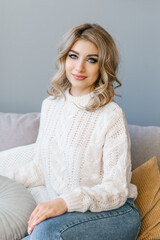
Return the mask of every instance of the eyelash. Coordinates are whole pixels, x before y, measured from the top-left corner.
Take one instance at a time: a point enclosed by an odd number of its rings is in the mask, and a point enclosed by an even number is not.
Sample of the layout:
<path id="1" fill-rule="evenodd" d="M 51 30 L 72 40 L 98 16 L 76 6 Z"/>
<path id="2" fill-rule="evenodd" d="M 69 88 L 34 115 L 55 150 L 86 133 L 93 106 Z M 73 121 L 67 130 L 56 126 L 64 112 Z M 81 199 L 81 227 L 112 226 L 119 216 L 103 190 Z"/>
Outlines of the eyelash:
<path id="1" fill-rule="evenodd" d="M 88 62 L 93 64 L 97 62 L 98 62 L 98 60 L 94 58 L 88 58 L 87 60 Z M 79 57 L 77 55 L 73 54 L 69 54 L 69 57 L 72 59 L 77 59 Z"/>

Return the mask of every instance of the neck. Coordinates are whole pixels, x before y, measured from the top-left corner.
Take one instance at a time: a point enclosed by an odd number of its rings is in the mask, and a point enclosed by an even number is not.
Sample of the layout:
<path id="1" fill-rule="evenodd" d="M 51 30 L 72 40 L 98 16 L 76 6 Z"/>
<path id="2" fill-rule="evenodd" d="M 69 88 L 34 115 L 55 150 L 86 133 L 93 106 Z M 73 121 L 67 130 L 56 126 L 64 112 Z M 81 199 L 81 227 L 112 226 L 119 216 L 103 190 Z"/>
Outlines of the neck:
<path id="1" fill-rule="evenodd" d="M 78 106 L 83 107 L 87 106 L 87 105 L 93 96 L 93 92 L 88 93 L 83 95 L 77 96 L 78 95 L 74 96 L 72 95 L 72 91 L 71 93 L 69 89 L 67 90 L 66 91 L 66 97 L 68 101 L 73 103 L 77 105 Z"/>
<path id="2" fill-rule="evenodd" d="M 69 90 L 70 95 L 74 96 L 75 97 L 83 96 L 84 95 L 88 94 L 93 91 L 93 88 L 92 87 L 85 89 L 81 89 L 77 88 L 79 89 L 71 87 Z"/>

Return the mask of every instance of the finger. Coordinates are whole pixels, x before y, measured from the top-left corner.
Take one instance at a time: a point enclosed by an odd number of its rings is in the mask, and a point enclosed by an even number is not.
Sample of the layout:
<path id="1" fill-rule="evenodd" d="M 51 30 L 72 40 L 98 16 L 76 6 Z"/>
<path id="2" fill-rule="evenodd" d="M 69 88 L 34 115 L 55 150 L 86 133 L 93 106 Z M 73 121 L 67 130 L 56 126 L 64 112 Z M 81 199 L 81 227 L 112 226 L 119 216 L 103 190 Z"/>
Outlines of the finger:
<path id="1" fill-rule="evenodd" d="M 32 233 L 33 229 L 30 227 L 29 226 L 27 231 L 29 235 Z"/>
<path id="2" fill-rule="evenodd" d="M 31 214 L 28 222 L 31 221 L 38 212 L 39 210 L 39 206 L 37 206 L 33 211 Z"/>
<path id="3" fill-rule="evenodd" d="M 45 214 L 47 217 L 47 213 L 46 210 L 39 209 L 39 210 L 33 217 L 29 223 L 28 226 L 32 228 L 32 226 L 33 226 L 37 225 L 35 224 L 38 220 L 39 219 L 43 217 Z"/>
<path id="4" fill-rule="evenodd" d="M 31 234 L 35 226 L 36 225 L 32 223 L 36 222 L 39 217 L 41 217 L 42 213 L 43 214 L 40 210 L 39 208 L 39 210 L 36 214 L 35 212 L 35 215 L 33 215 L 31 220 L 29 220 L 28 225 L 28 234 Z"/>
<path id="5" fill-rule="evenodd" d="M 34 227 L 43 221 L 48 218 L 49 214 L 46 214 L 45 210 L 44 212 L 40 212 L 33 218 L 28 227 L 28 234 L 31 234 L 34 229 Z"/>
<path id="6" fill-rule="evenodd" d="M 41 213 L 41 216 L 39 216 L 33 220 L 33 225 L 34 227 L 40 223 L 48 218 L 49 218 L 49 214 L 48 213 L 47 215 L 45 211 L 42 215 Z"/>
<path id="7" fill-rule="evenodd" d="M 43 209 L 43 212 L 42 210 L 38 212 L 36 216 L 32 219 L 32 225 L 34 226 L 38 224 L 42 221 L 50 217 L 51 217 L 52 210 L 50 209 L 45 210 L 47 209 Z"/>
<path id="8" fill-rule="evenodd" d="M 31 222 L 28 226 L 28 234 L 31 234 L 34 229 L 35 226 L 36 225 Z"/>
<path id="9" fill-rule="evenodd" d="M 31 214 L 29 219 L 31 220 L 37 213 L 39 210 L 39 206 L 37 206 L 33 211 Z"/>

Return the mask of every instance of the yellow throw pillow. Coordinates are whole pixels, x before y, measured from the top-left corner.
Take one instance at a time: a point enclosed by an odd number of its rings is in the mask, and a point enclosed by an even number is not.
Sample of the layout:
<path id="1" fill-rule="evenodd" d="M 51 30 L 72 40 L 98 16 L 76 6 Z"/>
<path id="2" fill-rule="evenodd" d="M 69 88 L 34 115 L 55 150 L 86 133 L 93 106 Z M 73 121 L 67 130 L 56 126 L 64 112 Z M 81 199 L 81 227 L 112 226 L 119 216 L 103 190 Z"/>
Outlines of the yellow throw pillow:
<path id="1" fill-rule="evenodd" d="M 151 158 L 151 159 L 134 170 L 132 174 L 132 178 L 131 182 L 137 186 L 138 191 L 138 195 L 135 201 L 135 203 L 139 210 L 141 214 L 141 227 L 139 235 L 137 239 L 138 240 L 151 240 L 160 239 L 160 179 L 159 168 L 158 166 L 156 157 Z"/>

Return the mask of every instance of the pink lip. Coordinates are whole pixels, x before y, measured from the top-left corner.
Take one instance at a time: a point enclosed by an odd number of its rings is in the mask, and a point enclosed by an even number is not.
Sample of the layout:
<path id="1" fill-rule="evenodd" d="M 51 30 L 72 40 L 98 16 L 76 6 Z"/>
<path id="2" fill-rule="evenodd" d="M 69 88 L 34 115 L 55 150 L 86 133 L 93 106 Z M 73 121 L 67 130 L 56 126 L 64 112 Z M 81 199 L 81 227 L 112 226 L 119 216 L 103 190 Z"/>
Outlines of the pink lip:
<path id="1" fill-rule="evenodd" d="M 88 77 L 80 75 L 72 74 L 75 79 L 78 80 L 83 80 Z"/>

